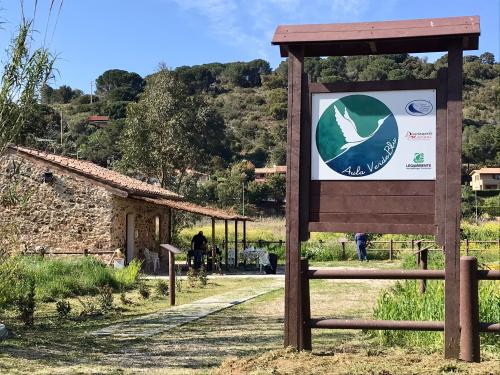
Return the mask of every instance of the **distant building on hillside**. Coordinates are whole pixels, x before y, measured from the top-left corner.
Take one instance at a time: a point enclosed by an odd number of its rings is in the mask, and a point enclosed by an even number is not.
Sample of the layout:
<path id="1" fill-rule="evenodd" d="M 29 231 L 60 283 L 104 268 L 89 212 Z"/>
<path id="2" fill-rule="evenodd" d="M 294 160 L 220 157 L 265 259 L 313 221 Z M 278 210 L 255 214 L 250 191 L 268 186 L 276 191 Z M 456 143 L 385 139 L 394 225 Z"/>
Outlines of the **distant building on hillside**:
<path id="1" fill-rule="evenodd" d="M 276 166 L 276 165 L 272 167 L 256 168 L 255 169 L 255 182 L 260 183 L 261 183 L 265 182 L 266 178 L 271 175 L 275 175 L 277 174 L 281 175 L 286 176 L 286 166 Z"/>
<path id="2" fill-rule="evenodd" d="M 473 170 L 471 173 L 472 179 L 471 183 L 472 189 L 476 191 L 493 190 L 500 190 L 500 167 L 488 167 L 477 170 Z"/>
<path id="3" fill-rule="evenodd" d="M 108 125 L 109 125 L 109 117 L 107 116 L 96 115 L 92 115 L 88 117 L 88 121 L 99 127 L 104 127 Z"/>

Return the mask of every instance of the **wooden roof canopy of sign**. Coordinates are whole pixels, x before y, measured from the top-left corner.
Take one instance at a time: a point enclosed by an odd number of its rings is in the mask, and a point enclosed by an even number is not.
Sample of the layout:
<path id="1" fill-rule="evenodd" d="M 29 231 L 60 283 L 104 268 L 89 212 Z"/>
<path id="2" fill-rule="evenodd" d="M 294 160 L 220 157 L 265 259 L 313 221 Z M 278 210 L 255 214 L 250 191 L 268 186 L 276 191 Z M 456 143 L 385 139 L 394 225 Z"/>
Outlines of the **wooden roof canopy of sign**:
<path id="1" fill-rule="evenodd" d="M 462 38 L 464 50 L 477 50 L 480 32 L 480 23 L 479 16 L 464 16 L 457 17 L 376 22 L 296 25 L 278 25 L 272 40 L 272 45 L 280 45 L 281 57 L 288 57 L 289 45 L 304 46 L 304 57 L 323 56 L 339 56 L 429 52 L 447 51 L 450 39 Z"/>

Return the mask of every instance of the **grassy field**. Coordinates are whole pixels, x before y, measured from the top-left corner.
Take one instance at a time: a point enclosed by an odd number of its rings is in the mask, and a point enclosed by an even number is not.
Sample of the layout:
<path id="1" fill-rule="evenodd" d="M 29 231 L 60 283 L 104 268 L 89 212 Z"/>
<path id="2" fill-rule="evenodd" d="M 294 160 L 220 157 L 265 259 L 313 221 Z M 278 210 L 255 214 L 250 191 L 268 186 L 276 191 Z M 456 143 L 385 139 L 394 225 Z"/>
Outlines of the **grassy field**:
<path id="1" fill-rule="evenodd" d="M 19 324 L 13 326 L 16 337 L 0 343 L 0 373 L 11 374 L 97 374 L 322 374 L 443 374 L 452 373 L 475 374 L 494 374 L 500 363 L 488 351 L 483 351 L 483 362 L 479 364 L 467 364 L 455 361 L 443 360 L 440 353 L 430 354 L 420 349 L 387 348 L 379 340 L 356 330 L 313 330 L 313 352 L 299 353 L 283 349 L 283 290 L 276 291 L 156 336 L 145 339 L 126 340 L 110 337 L 97 338 L 88 334 L 93 330 L 146 313 L 169 308 L 164 298 L 155 298 L 145 301 L 135 290 L 126 294 L 133 304 L 123 305 L 115 294 L 114 311 L 107 316 L 81 321 L 58 321 L 53 304 L 45 303 L 38 309 L 35 329 L 27 329 Z M 311 285 L 312 317 L 370 318 L 380 292 L 394 284 L 390 281 L 312 280 Z M 270 282 L 265 279 L 232 279 L 221 277 L 209 280 L 207 288 L 180 292 L 179 302 L 184 303 L 243 286 Z M 153 287 L 155 281 L 147 281 Z"/>

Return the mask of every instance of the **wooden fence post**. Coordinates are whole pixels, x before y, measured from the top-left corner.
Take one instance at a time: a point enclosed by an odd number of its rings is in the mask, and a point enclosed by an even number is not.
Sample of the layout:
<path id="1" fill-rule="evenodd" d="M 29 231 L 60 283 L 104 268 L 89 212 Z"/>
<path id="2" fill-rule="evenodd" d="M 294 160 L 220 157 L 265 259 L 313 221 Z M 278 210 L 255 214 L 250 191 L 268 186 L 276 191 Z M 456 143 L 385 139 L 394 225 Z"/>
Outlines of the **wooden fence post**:
<path id="1" fill-rule="evenodd" d="M 470 362 L 480 362 L 480 347 L 479 324 L 478 289 L 477 264 L 477 259 L 474 257 L 467 256 L 460 259 L 460 323 L 461 327 L 460 342 L 460 358 L 465 361 Z"/>
<path id="2" fill-rule="evenodd" d="M 427 270 L 428 258 L 428 251 L 426 247 L 420 254 L 420 268 L 423 270 Z M 421 279 L 420 281 L 420 285 L 419 290 L 421 294 L 424 294 L 426 290 L 426 279 Z"/>
<path id="3" fill-rule="evenodd" d="M 173 252 L 169 250 L 168 254 L 169 258 L 169 283 L 170 301 L 170 305 L 173 306 L 175 305 L 175 257 Z"/>
<path id="4" fill-rule="evenodd" d="M 469 256 L 469 252 L 470 248 L 469 249 L 470 243 L 469 245 L 469 240 L 467 237 L 465 241 L 466 243 L 466 256 Z"/>
<path id="5" fill-rule="evenodd" d="M 308 275 L 309 267 L 307 258 L 301 258 L 301 272 L 302 294 L 302 329 L 299 350 L 312 350 L 311 328 L 310 325 L 310 300 L 309 279 Z"/>
<path id="6" fill-rule="evenodd" d="M 391 237 L 390 241 L 389 254 L 389 260 L 391 260 L 392 262 L 393 256 L 393 240 Z"/>

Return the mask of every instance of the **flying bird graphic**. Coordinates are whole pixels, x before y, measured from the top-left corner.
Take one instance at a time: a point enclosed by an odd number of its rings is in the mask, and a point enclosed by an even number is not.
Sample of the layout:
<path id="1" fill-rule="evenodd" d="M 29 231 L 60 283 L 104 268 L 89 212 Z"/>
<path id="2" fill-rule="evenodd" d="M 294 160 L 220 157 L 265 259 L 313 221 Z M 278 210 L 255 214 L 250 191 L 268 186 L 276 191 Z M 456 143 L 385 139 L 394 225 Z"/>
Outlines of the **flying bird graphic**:
<path id="1" fill-rule="evenodd" d="M 366 137 L 363 137 L 359 135 L 355 122 L 351 118 L 346 107 L 344 111 L 344 115 L 342 115 L 335 105 L 335 118 L 346 141 L 346 143 L 339 149 L 343 150 L 340 154 L 331 159 L 327 161 L 327 163 L 341 155 L 351 148 L 351 147 L 359 145 L 364 142 L 373 137 L 380 127 L 384 122 L 390 115 L 378 120 L 377 124 L 377 128 L 372 132 L 372 134 Z"/>

